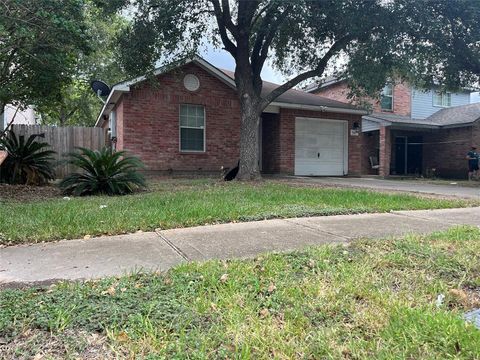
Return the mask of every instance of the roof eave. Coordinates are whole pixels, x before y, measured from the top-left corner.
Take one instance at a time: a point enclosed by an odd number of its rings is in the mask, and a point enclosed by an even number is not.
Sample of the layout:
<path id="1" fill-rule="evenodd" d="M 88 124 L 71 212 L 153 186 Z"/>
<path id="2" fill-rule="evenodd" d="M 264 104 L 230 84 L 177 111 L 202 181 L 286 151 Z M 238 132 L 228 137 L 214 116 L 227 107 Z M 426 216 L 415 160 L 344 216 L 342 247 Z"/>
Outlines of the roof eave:
<path id="1" fill-rule="evenodd" d="M 107 109 L 110 109 L 110 111 L 115 107 L 116 103 L 121 96 L 125 93 L 129 92 L 131 87 L 123 85 L 119 85 L 121 86 L 114 86 L 103 106 L 98 117 L 94 127 L 98 127 Z"/>
<path id="2" fill-rule="evenodd" d="M 276 106 L 281 108 L 290 109 L 307 110 L 314 111 L 331 112 L 347 114 L 363 115 L 367 115 L 369 111 L 358 109 L 353 109 L 339 108 L 331 106 L 319 105 L 307 105 L 291 103 L 286 103 L 276 101 L 278 102 L 273 102 L 269 105 Z"/>

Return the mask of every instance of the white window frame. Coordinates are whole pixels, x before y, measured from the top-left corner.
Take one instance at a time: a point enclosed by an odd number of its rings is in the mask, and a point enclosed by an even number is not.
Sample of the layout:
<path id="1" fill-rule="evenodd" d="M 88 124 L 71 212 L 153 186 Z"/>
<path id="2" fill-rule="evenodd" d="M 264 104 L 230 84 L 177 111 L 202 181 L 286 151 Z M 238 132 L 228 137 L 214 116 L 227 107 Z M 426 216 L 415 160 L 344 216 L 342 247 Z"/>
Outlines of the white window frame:
<path id="1" fill-rule="evenodd" d="M 393 112 L 394 110 L 394 85 L 392 84 L 386 84 L 382 90 L 381 95 L 380 103 L 380 107 L 381 111 L 389 112 Z M 384 97 L 390 97 L 391 99 L 391 107 L 390 109 L 386 109 L 382 108 L 382 98 Z M 391 88 L 391 95 L 384 95 L 385 88 L 387 87 L 390 86 Z"/>
<path id="2" fill-rule="evenodd" d="M 453 106 L 451 105 L 452 101 L 451 96 L 452 94 L 449 92 L 444 92 L 434 91 L 433 94 L 433 106 L 436 107 L 447 108 Z M 437 96 L 440 96 L 441 98 L 441 102 L 440 104 L 436 103 Z M 445 104 L 445 100 L 448 99 L 449 99 L 449 104 Z"/>
<path id="3" fill-rule="evenodd" d="M 205 105 L 199 104 L 184 103 L 179 105 L 179 151 L 182 153 L 205 153 L 206 151 L 206 109 Z M 183 106 L 201 106 L 203 109 L 204 115 L 204 125 L 202 128 L 196 127 L 182 126 L 181 123 L 181 107 Z M 203 131 L 203 150 L 183 150 L 182 147 L 181 134 L 181 130 L 182 128 L 191 129 L 202 129 Z"/>

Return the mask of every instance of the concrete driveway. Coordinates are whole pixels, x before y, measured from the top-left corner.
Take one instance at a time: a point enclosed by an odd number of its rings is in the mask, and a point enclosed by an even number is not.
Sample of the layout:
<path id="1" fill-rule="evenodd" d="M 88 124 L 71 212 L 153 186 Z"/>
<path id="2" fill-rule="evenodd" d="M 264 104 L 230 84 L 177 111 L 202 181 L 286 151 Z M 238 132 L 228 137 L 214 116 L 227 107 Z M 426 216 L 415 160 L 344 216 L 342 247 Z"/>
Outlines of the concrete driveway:
<path id="1" fill-rule="evenodd" d="M 321 177 L 289 177 L 293 180 L 309 183 L 358 188 L 365 188 L 375 190 L 410 192 L 430 194 L 442 196 L 450 196 L 473 199 L 480 199 L 480 188 L 463 186 L 455 184 L 446 184 L 444 185 L 434 184 L 413 180 L 389 180 L 375 178 Z"/>

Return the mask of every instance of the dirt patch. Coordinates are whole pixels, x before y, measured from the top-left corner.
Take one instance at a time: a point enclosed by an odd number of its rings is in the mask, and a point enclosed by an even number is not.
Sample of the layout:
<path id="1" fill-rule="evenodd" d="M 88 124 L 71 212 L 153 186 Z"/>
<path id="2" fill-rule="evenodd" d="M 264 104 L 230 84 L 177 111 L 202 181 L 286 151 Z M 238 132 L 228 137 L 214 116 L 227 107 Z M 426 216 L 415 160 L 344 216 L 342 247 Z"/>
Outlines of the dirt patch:
<path id="1" fill-rule="evenodd" d="M 28 329 L 10 341 L 0 338 L 0 358 L 5 360 L 32 359 L 40 360 L 47 359 L 83 359 L 87 360 L 94 359 L 110 359 L 117 358 L 109 346 L 108 341 L 106 337 L 96 333 L 90 334 L 84 332 L 69 330 L 57 335 L 44 331 Z"/>
<path id="2" fill-rule="evenodd" d="M 21 202 L 40 201 L 59 197 L 61 196 L 61 192 L 58 187 L 53 185 L 45 186 L 38 186 L 16 185 L 0 184 L 0 201 L 16 201 Z"/>

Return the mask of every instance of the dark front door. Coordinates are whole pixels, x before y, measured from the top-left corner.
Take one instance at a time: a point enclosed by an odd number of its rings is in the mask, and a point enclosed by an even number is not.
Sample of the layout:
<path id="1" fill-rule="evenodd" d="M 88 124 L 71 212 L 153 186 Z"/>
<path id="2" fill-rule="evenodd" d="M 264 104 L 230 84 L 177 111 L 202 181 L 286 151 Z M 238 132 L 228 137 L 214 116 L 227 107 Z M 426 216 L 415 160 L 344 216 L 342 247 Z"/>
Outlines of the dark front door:
<path id="1" fill-rule="evenodd" d="M 410 136 L 406 139 L 408 140 L 407 153 L 407 174 L 413 174 L 419 175 L 422 173 L 423 155 L 423 140 L 422 136 Z"/>
<path id="2" fill-rule="evenodd" d="M 407 137 L 403 136 L 397 136 L 399 137 L 395 137 L 395 174 L 400 175 L 405 175 L 407 170 L 406 164 L 407 162 Z"/>
<path id="3" fill-rule="evenodd" d="M 423 139 L 422 136 L 397 136 L 395 139 L 395 174 L 402 175 L 421 174 L 422 170 L 423 156 L 423 147 L 422 143 Z"/>

